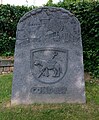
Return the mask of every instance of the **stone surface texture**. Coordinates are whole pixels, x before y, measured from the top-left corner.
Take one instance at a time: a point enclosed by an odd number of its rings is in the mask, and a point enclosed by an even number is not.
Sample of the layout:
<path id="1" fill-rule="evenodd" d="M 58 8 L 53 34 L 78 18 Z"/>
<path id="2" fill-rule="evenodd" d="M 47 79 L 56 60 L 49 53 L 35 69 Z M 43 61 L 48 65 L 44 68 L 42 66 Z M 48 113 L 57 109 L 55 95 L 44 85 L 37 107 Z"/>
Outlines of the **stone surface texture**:
<path id="1" fill-rule="evenodd" d="M 20 20 L 17 27 L 16 38 L 15 54 L 14 69 L 14 74 L 12 92 L 11 104 L 21 104 L 44 103 L 60 103 L 64 102 L 71 103 L 84 103 L 86 102 L 85 97 L 85 91 L 84 89 L 85 85 L 84 80 L 83 57 L 82 45 L 81 34 L 80 24 L 77 18 L 72 14 L 68 11 L 62 8 L 48 7 L 44 7 L 36 9 L 35 9 L 25 14 Z"/>

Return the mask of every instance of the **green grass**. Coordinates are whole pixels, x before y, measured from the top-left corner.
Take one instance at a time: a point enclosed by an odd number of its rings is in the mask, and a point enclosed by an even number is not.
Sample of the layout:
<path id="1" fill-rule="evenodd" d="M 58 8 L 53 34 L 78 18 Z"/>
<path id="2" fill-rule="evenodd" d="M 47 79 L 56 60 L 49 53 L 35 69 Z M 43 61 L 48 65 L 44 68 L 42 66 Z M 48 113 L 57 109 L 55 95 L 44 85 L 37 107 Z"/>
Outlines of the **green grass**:
<path id="1" fill-rule="evenodd" d="M 85 104 L 68 104 L 64 103 L 60 104 L 40 104 L 26 105 L 14 106 L 10 106 L 11 93 L 12 75 L 13 74 L 9 74 L 7 75 L 0 75 L 0 120 L 99 120 L 99 80 L 95 81 L 97 80 L 86 81 L 86 89 L 87 103 Z"/>

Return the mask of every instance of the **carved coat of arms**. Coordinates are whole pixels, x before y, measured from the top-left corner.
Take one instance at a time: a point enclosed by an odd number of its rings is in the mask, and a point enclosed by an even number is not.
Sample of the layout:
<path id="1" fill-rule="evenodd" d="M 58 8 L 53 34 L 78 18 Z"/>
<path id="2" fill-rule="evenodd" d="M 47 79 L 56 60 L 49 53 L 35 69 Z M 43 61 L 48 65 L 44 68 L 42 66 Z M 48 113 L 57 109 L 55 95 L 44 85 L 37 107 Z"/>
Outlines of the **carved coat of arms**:
<path id="1" fill-rule="evenodd" d="M 37 49 L 31 50 L 31 57 L 30 61 L 31 67 L 31 71 L 36 80 L 38 80 L 40 82 L 48 84 L 51 84 L 59 82 L 65 75 L 67 70 L 68 60 L 68 50 L 66 50 L 58 48 L 40 48 L 42 49 Z"/>

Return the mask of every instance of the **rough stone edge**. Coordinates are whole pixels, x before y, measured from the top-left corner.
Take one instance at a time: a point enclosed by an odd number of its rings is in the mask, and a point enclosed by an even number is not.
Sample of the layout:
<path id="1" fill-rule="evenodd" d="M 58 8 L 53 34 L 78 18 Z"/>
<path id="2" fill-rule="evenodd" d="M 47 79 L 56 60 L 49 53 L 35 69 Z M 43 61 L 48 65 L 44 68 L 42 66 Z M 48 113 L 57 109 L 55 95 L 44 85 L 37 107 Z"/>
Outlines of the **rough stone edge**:
<path id="1" fill-rule="evenodd" d="M 57 11 L 61 11 L 62 13 L 66 13 L 70 16 L 74 16 L 72 13 L 67 10 L 63 8 L 54 7 L 50 7 L 44 6 L 46 7 L 42 7 L 34 9 L 24 14 L 22 18 L 21 16 L 21 20 L 20 18 L 19 23 L 22 22 L 24 21 L 22 20 L 24 20 L 31 16 L 32 15 L 36 15 L 36 13 L 40 13 L 41 11 L 45 9 L 49 9 L 49 11 L 53 12 Z"/>

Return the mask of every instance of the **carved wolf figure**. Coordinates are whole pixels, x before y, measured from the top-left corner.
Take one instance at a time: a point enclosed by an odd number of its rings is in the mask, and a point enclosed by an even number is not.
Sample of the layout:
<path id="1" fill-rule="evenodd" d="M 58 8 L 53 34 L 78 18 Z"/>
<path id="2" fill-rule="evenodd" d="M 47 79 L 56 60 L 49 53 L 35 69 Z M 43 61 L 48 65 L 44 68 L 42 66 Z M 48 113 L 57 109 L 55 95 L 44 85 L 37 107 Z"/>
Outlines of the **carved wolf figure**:
<path id="1" fill-rule="evenodd" d="M 50 75 L 50 71 L 53 71 L 53 73 L 52 77 L 60 77 L 60 75 L 62 72 L 62 67 L 61 66 L 57 61 L 53 60 L 46 61 L 44 60 L 35 60 L 34 63 L 34 65 L 39 67 L 39 71 L 40 73 L 38 77 L 39 79 L 42 75 L 43 76 L 49 77 Z"/>

